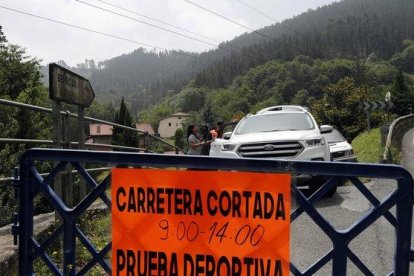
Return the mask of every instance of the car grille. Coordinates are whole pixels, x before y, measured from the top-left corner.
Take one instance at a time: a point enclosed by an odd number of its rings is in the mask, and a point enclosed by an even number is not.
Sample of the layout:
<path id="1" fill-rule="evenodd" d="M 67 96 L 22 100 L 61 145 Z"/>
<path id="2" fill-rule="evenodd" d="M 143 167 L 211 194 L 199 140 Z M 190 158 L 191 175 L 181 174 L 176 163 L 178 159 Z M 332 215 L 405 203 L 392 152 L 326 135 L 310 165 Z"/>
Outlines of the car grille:
<path id="1" fill-rule="evenodd" d="M 344 157 L 346 152 L 344 151 L 339 151 L 337 152 L 331 152 L 330 157 L 331 155 L 331 160 L 342 157 Z"/>
<path id="2" fill-rule="evenodd" d="M 303 146 L 299 142 L 295 141 L 289 141 L 287 142 L 268 142 L 262 143 L 242 144 L 237 151 L 239 155 L 243 157 L 256 158 L 271 158 L 292 157 L 296 156 L 303 150 Z"/>

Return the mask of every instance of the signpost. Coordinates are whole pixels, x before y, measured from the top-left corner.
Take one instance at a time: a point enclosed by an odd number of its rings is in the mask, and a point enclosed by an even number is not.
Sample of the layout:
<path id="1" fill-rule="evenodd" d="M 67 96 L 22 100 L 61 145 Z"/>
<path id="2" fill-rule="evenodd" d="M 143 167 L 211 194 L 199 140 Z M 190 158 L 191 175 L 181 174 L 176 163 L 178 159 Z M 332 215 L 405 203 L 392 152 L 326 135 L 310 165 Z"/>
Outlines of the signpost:
<path id="1" fill-rule="evenodd" d="M 388 110 L 393 108 L 393 105 L 391 101 L 390 100 L 391 94 L 389 94 L 389 100 L 386 99 L 388 99 L 387 96 L 389 92 L 388 92 L 385 99 L 385 103 L 384 101 L 361 102 L 359 105 L 359 108 L 364 110 L 365 111 L 366 111 L 367 116 L 367 120 L 368 130 L 372 129 L 371 128 L 370 117 L 370 112 L 378 110 L 381 110 L 386 109 L 387 113 L 388 111 Z"/>
<path id="2" fill-rule="evenodd" d="M 53 63 L 49 65 L 49 95 L 51 99 L 60 102 L 64 102 L 75 105 L 80 106 L 85 108 L 90 106 L 95 96 L 95 94 L 89 81 L 85 78 L 63 67 Z"/>
<path id="3" fill-rule="evenodd" d="M 64 144 L 66 148 L 71 148 L 70 139 L 70 114 L 64 118 L 64 127 L 62 124 L 62 119 L 60 116 L 61 108 L 62 110 L 61 102 L 77 105 L 78 107 L 78 135 L 79 149 L 84 149 L 85 138 L 84 131 L 84 108 L 89 107 L 91 104 L 95 96 L 93 89 L 89 81 L 85 78 L 63 67 L 53 63 L 54 64 L 49 64 L 49 96 L 52 101 L 53 122 L 54 130 L 54 147 L 59 149 L 62 145 L 62 141 L 66 141 Z M 71 205 L 73 201 L 73 194 L 71 182 L 70 170 L 69 168 L 63 181 L 61 177 L 56 178 L 54 185 L 57 193 L 67 204 Z M 86 196 L 86 186 L 83 179 L 80 184 L 80 197 L 83 198 Z M 62 186 L 62 181 L 66 183 Z M 64 134 L 62 138 L 62 133 Z"/>
<path id="4" fill-rule="evenodd" d="M 374 111 L 379 110 L 390 109 L 394 106 L 393 105 L 390 101 L 374 101 L 370 102 L 363 102 L 360 104 L 360 108 L 361 108 L 365 111 Z"/>
<path id="5" fill-rule="evenodd" d="M 290 259 L 290 210 L 291 174 L 209 171 L 187 171 L 116 168 L 112 170 L 111 194 L 112 202 L 112 263 L 113 275 L 288 275 Z"/>

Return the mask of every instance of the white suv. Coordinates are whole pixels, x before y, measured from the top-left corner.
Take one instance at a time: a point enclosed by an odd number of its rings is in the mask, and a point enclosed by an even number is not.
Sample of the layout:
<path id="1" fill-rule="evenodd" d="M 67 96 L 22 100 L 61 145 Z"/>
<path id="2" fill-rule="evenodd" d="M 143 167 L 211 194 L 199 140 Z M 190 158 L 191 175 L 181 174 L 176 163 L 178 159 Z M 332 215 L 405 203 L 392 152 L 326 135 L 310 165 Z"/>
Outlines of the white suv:
<path id="1" fill-rule="evenodd" d="M 330 161 L 330 155 L 329 146 L 322 134 L 331 132 L 333 128 L 325 124 L 319 128 L 315 120 L 306 108 L 300 106 L 286 105 L 267 107 L 254 114 L 250 114 L 246 116 L 240 121 L 232 132 L 228 132 L 224 134 L 222 139 L 216 139 L 212 142 L 210 150 L 210 156 L 220 157 L 237 158 L 245 157 L 250 158 L 294 159 L 299 160 L 326 161 Z"/>

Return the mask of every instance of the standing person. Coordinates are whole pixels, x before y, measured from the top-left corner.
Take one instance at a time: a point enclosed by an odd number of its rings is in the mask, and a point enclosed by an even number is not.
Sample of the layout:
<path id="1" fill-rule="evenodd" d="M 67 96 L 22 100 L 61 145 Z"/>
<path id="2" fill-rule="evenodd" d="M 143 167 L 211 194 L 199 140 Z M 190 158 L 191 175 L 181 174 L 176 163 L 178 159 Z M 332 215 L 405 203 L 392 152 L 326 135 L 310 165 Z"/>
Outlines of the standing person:
<path id="1" fill-rule="evenodd" d="M 189 147 L 187 155 L 201 155 L 201 151 L 202 147 L 205 143 L 200 140 L 197 136 L 197 131 L 198 129 L 196 125 L 191 124 L 191 125 L 188 126 L 187 133 L 187 139 Z"/>
<path id="2" fill-rule="evenodd" d="M 204 144 L 201 149 L 201 155 L 209 155 L 211 139 L 211 135 L 209 132 L 209 126 L 206 124 L 205 124 L 201 126 L 201 130 L 202 136 L 201 140 L 204 141 Z"/>

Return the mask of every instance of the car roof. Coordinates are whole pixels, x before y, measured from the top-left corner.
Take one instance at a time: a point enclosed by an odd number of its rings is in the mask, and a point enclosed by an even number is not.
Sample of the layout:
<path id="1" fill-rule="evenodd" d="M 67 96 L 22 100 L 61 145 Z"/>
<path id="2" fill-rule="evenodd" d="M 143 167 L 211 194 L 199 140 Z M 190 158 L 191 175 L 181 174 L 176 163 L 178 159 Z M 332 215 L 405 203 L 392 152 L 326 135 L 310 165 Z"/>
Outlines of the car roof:
<path id="1" fill-rule="evenodd" d="M 281 112 L 308 112 L 307 108 L 301 106 L 291 105 L 280 105 L 278 106 L 273 106 L 269 107 L 259 110 L 256 114 L 274 113 Z"/>

